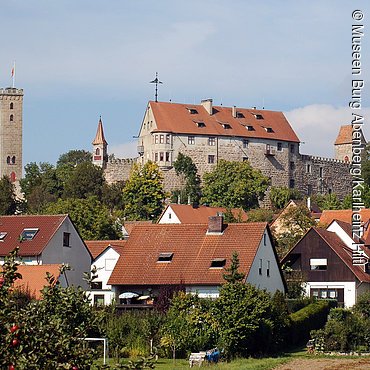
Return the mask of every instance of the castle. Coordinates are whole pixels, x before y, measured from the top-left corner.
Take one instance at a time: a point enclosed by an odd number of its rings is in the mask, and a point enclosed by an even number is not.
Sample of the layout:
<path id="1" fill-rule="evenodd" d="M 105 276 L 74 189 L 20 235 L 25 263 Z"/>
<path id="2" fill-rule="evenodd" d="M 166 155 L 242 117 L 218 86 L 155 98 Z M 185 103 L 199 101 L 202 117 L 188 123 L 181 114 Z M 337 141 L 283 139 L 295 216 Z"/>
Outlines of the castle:
<path id="1" fill-rule="evenodd" d="M 109 159 L 107 148 L 108 144 L 104 136 L 103 123 L 99 120 L 96 136 L 93 142 L 93 163 L 103 168 L 107 182 L 111 183 L 122 180 L 126 180 L 129 176 L 132 165 L 136 162 L 143 164 L 150 160 L 156 162 L 163 173 L 165 190 L 173 190 L 182 186 L 181 178 L 176 175 L 173 164 L 180 152 L 191 157 L 198 169 L 200 176 L 214 168 L 220 159 L 236 161 L 249 161 L 251 165 L 270 178 L 271 186 L 280 186 L 296 188 L 304 195 L 336 193 L 341 199 L 351 192 L 351 178 L 350 173 L 352 126 L 341 126 L 335 145 L 336 158 L 324 158 L 300 153 L 300 141 L 282 112 L 234 107 L 213 106 L 212 99 L 207 99 L 198 104 L 184 104 L 150 101 L 147 105 L 138 138 L 138 157 L 127 159 Z M 0 176 L 7 175 L 16 186 L 22 175 L 22 118 L 23 90 L 15 88 L 1 88 L 0 95 Z"/>
<path id="2" fill-rule="evenodd" d="M 150 160 L 156 163 L 163 172 L 165 190 L 173 190 L 181 186 L 181 180 L 175 173 L 173 164 L 180 152 L 192 158 L 201 176 L 206 172 L 212 170 L 220 159 L 239 161 L 248 160 L 253 167 L 259 169 L 266 176 L 270 178 L 271 186 L 280 186 L 298 189 L 303 195 L 336 193 L 341 199 L 351 192 L 351 177 L 349 172 L 351 155 L 351 141 L 352 129 L 350 125 L 342 126 L 335 144 L 336 159 L 300 154 L 300 141 L 282 112 L 234 107 L 213 106 L 212 99 L 205 99 L 198 105 L 149 101 L 147 106 L 138 139 L 138 158 L 107 161 L 102 158 L 107 158 L 107 146 L 104 136 L 102 124 L 99 120 L 97 135 L 93 143 L 94 151 L 94 163 L 104 168 L 107 181 L 111 183 L 128 177 L 130 168 L 135 160 L 142 165 Z"/>

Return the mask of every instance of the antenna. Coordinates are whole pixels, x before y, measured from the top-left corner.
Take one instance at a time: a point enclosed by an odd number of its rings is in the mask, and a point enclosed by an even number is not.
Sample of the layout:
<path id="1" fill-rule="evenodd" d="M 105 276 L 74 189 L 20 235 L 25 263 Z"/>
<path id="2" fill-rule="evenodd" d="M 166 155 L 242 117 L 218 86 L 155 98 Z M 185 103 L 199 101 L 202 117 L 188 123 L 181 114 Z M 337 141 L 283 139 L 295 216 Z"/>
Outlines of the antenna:
<path id="1" fill-rule="evenodd" d="M 152 81 L 149 82 L 151 83 L 155 83 L 155 102 L 158 102 L 158 84 L 163 84 L 163 82 L 161 82 L 158 78 L 158 72 L 156 72 L 156 78 Z"/>

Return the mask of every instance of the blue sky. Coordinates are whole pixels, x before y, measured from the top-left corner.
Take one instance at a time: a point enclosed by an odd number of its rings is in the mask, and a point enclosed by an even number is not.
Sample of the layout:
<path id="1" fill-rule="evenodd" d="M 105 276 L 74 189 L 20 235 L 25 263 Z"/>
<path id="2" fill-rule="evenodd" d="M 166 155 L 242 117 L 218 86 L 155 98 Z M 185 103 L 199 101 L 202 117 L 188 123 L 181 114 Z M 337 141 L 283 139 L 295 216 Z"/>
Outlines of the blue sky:
<path id="1" fill-rule="evenodd" d="M 160 86 L 159 100 L 195 104 L 204 98 L 213 98 L 215 105 L 250 107 L 255 106 L 284 112 L 302 141 L 301 153 L 333 156 L 333 144 L 340 125 L 350 123 L 351 110 L 347 107 L 351 96 L 351 25 L 355 23 L 351 18 L 352 10 L 361 9 L 365 15 L 362 57 L 365 86 L 363 93 L 363 113 L 367 120 L 370 116 L 369 88 L 370 46 L 370 5 L 365 1 L 223 1 L 217 0 L 157 1 L 37 0 L 11 0 L 1 4 L 0 22 L 3 32 L 1 47 L 0 86 L 5 87 L 11 84 L 10 72 L 13 60 L 16 60 L 16 86 L 24 89 L 24 163 L 45 161 L 55 163 L 59 155 L 73 149 L 91 150 L 91 142 L 95 135 L 98 119 L 102 115 L 109 152 L 124 157 L 135 155 L 136 143 L 133 137 L 138 133 L 146 104 L 154 95 L 154 86 L 148 83 L 157 71 L 164 84 Z M 370 130 L 365 126 L 365 135 L 370 139 Z"/>

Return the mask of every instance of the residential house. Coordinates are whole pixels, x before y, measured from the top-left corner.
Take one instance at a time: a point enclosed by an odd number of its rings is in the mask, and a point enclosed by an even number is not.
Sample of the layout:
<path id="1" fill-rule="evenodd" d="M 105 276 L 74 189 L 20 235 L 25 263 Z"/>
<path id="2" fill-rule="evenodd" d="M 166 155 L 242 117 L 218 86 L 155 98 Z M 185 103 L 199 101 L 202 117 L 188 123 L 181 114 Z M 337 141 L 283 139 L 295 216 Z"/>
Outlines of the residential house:
<path id="1" fill-rule="evenodd" d="M 289 252 L 282 260 L 282 264 L 289 266 L 294 270 L 302 271 L 307 281 L 306 290 L 306 294 L 312 297 L 337 299 L 339 305 L 350 307 L 354 305 L 358 296 L 364 292 L 370 290 L 370 277 L 368 265 L 368 252 L 361 248 L 362 254 L 361 253 L 362 260 L 354 261 L 358 246 L 353 240 L 351 236 L 351 226 L 350 224 L 335 220 L 329 226 L 327 230 L 315 227 L 310 229 L 303 237 Z"/>
<path id="2" fill-rule="evenodd" d="M 115 297 L 114 293 L 108 283 L 108 281 L 115 266 L 123 250 L 126 240 L 101 240 L 97 241 L 85 241 L 86 244 L 93 258 L 90 268 L 96 270 L 97 277 L 93 280 L 91 288 L 87 293 L 91 299 L 91 303 L 95 305 L 109 305 L 114 301 Z"/>
<path id="3" fill-rule="evenodd" d="M 175 223 L 198 224 L 207 223 L 209 217 L 219 213 L 225 214 L 227 212 L 227 208 L 219 207 L 198 206 L 179 204 L 168 204 L 160 217 L 158 221 L 159 224 L 171 224 Z M 244 210 L 240 209 L 231 209 L 232 214 L 236 220 L 240 220 L 240 222 L 246 222 L 248 217 L 247 214 Z"/>
<path id="4" fill-rule="evenodd" d="M 87 288 L 87 284 L 83 279 L 83 272 L 90 272 L 91 260 L 91 256 L 86 246 L 68 215 L 18 215 L 16 216 L 0 216 L 0 264 L 2 264 L 6 255 L 18 246 L 19 248 L 19 257 L 22 263 L 28 265 L 65 264 L 69 265 L 71 269 L 65 272 L 66 285 L 73 285 Z"/>
<path id="5" fill-rule="evenodd" d="M 120 298 L 138 298 L 130 303 L 139 303 L 141 297 L 156 297 L 162 287 L 182 285 L 187 292 L 198 293 L 200 297 L 209 297 L 214 298 L 218 296 L 220 287 L 224 282 L 223 276 L 224 268 L 229 266 L 231 257 L 234 251 L 238 253 L 240 264 L 240 271 L 246 274 L 245 281 L 273 293 L 278 290 L 285 292 L 285 283 L 280 269 L 271 234 L 267 223 L 239 223 L 225 224 L 222 216 L 214 216 L 209 218 L 208 224 L 163 224 L 141 225 L 135 227 L 130 236 L 108 282 L 116 293 L 117 302 L 122 303 L 127 301 Z"/>

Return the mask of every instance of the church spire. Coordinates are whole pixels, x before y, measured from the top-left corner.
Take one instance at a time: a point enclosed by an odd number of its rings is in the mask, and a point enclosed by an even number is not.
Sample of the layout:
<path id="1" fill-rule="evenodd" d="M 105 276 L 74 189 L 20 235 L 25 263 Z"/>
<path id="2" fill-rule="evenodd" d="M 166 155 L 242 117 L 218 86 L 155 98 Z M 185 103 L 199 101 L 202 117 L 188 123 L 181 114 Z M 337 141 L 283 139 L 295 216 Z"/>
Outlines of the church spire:
<path id="1" fill-rule="evenodd" d="M 107 142 L 104 136 L 103 123 L 102 125 L 101 115 L 99 119 L 96 135 L 95 138 L 92 143 L 93 147 L 93 164 L 94 164 L 103 168 L 105 168 L 108 160 L 107 147 Z"/>
<path id="2" fill-rule="evenodd" d="M 107 143 L 104 136 L 103 124 L 102 123 L 101 116 L 100 116 L 97 129 L 96 135 L 94 140 L 92 143 L 93 145 L 97 145 L 102 144 L 107 145 Z"/>

